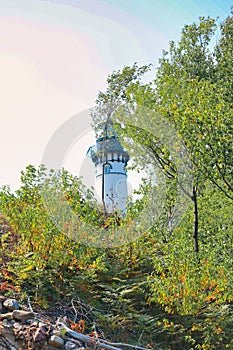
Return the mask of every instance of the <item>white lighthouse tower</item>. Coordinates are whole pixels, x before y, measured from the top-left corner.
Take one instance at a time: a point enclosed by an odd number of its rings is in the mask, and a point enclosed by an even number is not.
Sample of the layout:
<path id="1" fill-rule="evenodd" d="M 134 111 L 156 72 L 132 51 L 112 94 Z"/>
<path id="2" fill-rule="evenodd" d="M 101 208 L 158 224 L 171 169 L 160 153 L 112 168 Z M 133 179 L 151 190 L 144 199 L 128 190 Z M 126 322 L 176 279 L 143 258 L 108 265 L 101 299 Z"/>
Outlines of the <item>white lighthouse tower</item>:
<path id="1" fill-rule="evenodd" d="M 108 118 L 104 126 L 100 128 L 96 136 L 96 143 L 94 146 L 90 147 L 87 153 L 91 158 L 95 165 L 96 169 L 96 180 L 97 188 L 101 194 L 105 214 L 109 213 L 120 212 L 124 215 L 126 212 L 126 204 L 128 192 L 127 189 L 127 174 L 126 167 L 130 158 L 128 153 L 123 148 L 117 136 L 113 126 L 112 120 Z"/>

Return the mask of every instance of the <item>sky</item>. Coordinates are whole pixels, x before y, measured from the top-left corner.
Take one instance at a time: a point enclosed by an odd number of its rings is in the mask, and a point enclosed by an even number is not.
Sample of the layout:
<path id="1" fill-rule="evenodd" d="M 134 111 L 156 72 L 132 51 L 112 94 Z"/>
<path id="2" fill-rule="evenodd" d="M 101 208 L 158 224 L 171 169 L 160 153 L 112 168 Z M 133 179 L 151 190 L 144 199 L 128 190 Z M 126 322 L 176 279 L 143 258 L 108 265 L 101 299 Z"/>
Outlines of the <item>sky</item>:
<path id="1" fill-rule="evenodd" d="M 113 71 L 134 63 L 145 64 L 152 63 L 155 67 L 163 49 L 168 49 L 169 41 L 178 39 L 183 26 L 197 21 L 199 16 L 220 17 L 220 21 L 230 14 L 231 0 L 62 0 L 0 0 L 0 114 L 1 122 L 0 145 L 1 162 L 0 177 L 0 186 L 8 184 L 14 190 L 18 188 L 20 183 L 20 173 L 28 164 L 39 165 L 42 161 L 47 146 L 58 129 L 63 127 L 69 119 L 94 106 L 98 91 L 104 91 L 107 77 Z M 63 165 L 77 176 L 82 166 L 87 148 L 93 143 L 94 135 L 88 128 L 81 138 L 77 130 L 77 141 L 70 146 L 63 160 Z"/>

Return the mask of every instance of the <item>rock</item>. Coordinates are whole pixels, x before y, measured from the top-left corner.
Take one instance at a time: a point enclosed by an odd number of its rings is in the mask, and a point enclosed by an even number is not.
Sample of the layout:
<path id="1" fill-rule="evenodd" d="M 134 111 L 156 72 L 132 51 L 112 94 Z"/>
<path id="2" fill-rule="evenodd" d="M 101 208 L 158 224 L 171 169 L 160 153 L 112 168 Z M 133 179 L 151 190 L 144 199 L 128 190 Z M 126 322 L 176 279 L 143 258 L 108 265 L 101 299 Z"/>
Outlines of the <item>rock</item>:
<path id="1" fill-rule="evenodd" d="M 73 350 L 80 349 L 78 350 L 82 349 L 85 350 L 82 346 L 80 342 L 72 340 L 73 341 L 68 340 L 65 344 L 65 349 L 68 350 Z"/>
<path id="2" fill-rule="evenodd" d="M 1 302 L 6 300 L 7 298 L 7 297 L 0 295 L 0 300 Z"/>
<path id="3" fill-rule="evenodd" d="M 14 329 L 19 330 L 21 327 L 22 326 L 21 323 L 17 322 L 16 323 L 15 321 L 13 325 Z"/>
<path id="4" fill-rule="evenodd" d="M 6 328 L 11 328 L 12 326 L 12 324 L 6 319 L 5 318 L 2 322 L 2 326 Z"/>
<path id="5" fill-rule="evenodd" d="M 19 306 L 18 302 L 14 299 L 6 299 L 3 304 L 4 307 L 10 310 L 15 310 L 19 309 Z"/>
<path id="6" fill-rule="evenodd" d="M 13 318 L 13 313 L 12 312 L 8 312 L 10 313 L 0 314 L 0 321 L 4 319 L 8 319 L 8 320 Z"/>
<path id="7" fill-rule="evenodd" d="M 38 325 L 40 328 L 43 327 L 47 327 L 48 323 L 47 323 L 40 321 L 39 321 Z"/>
<path id="8" fill-rule="evenodd" d="M 52 335 L 49 341 L 49 344 L 56 347 L 63 347 L 64 345 L 64 340 L 62 338 L 55 335 Z"/>
<path id="9" fill-rule="evenodd" d="M 50 334 L 53 335 L 55 335 L 59 337 L 62 337 L 62 335 L 60 331 L 55 329 L 53 329 Z"/>
<path id="10" fill-rule="evenodd" d="M 68 350 L 72 350 L 76 348 L 77 348 L 77 345 L 73 342 L 71 341 L 67 341 L 65 345 L 65 349 Z"/>
<path id="11" fill-rule="evenodd" d="M 14 310 L 13 313 L 13 318 L 19 321 L 23 321 L 24 323 L 24 321 L 34 317 L 34 313 L 30 311 L 18 310 Z"/>
<path id="12" fill-rule="evenodd" d="M 36 324 L 35 319 L 33 318 L 28 318 L 27 321 L 27 323 L 31 325 Z"/>

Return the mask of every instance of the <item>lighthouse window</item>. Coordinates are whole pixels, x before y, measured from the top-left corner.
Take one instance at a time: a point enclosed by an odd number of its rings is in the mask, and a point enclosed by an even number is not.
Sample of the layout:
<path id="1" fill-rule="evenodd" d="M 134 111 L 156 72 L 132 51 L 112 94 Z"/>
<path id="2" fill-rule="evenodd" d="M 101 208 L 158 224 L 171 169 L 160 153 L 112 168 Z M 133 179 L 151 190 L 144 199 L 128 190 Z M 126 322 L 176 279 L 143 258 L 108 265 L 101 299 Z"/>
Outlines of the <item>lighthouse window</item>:
<path id="1" fill-rule="evenodd" d="M 106 174 L 110 173 L 110 169 L 113 167 L 108 163 L 106 163 L 104 167 L 104 173 Z"/>

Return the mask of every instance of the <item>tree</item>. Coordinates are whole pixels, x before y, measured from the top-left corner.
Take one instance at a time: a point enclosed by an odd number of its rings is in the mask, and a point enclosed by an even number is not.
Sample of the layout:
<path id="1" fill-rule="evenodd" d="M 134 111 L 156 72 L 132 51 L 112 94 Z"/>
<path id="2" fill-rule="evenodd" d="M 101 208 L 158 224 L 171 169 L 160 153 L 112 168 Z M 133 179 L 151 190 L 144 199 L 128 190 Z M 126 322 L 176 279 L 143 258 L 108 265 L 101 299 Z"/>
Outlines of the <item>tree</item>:
<path id="1" fill-rule="evenodd" d="M 141 83 L 141 77 L 148 68 L 133 66 L 131 71 L 129 67 L 108 77 L 108 87 L 106 93 L 101 93 L 97 105 L 101 100 L 100 107 L 104 106 L 107 101 L 118 102 L 114 105 L 117 122 L 137 125 L 138 131 L 133 127 L 125 128 L 125 135 L 133 137 L 135 141 L 141 145 L 144 150 L 148 150 L 165 175 L 173 179 L 177 177 L 177 171 L 171 161 L 168 150 L 164 146 L 164 141 L 159 140 L 160 135 L 154 135 L 157 131 L 156 126 L 157 114 L 174 126 L 181 137 L 191 159 L 193 180 L 192 188 L 183 188 L 184 193 L 192 200 L 194 209 L 194 237 L 195 251 L 198 252 L 198 198 L 205 186 L 205 181 L 210 181 L 229 198 L 233 200 L 232 165 L 233 132 L 231 118 L 232 108 L 231 101 L 225 97 L 230 84 L 229 73 L 232 68 L 232 17 L 228 17 L 221 27 L 221 37 L 214 50 L 211 50 L 212 40 L 217 28 L 217 21 L 210 18 L 200 18 L 198 24 L 186 25 L 182 31 L 180 40 L 177 44 L 171 42 L 169 52 L 164 52 L 163 57 L 160 62 L 153 85 Z M 153 130 L 153 136 L 141 131 L 144 129 Z M 218 83 L 220 75 L 222 80 Z"/>

